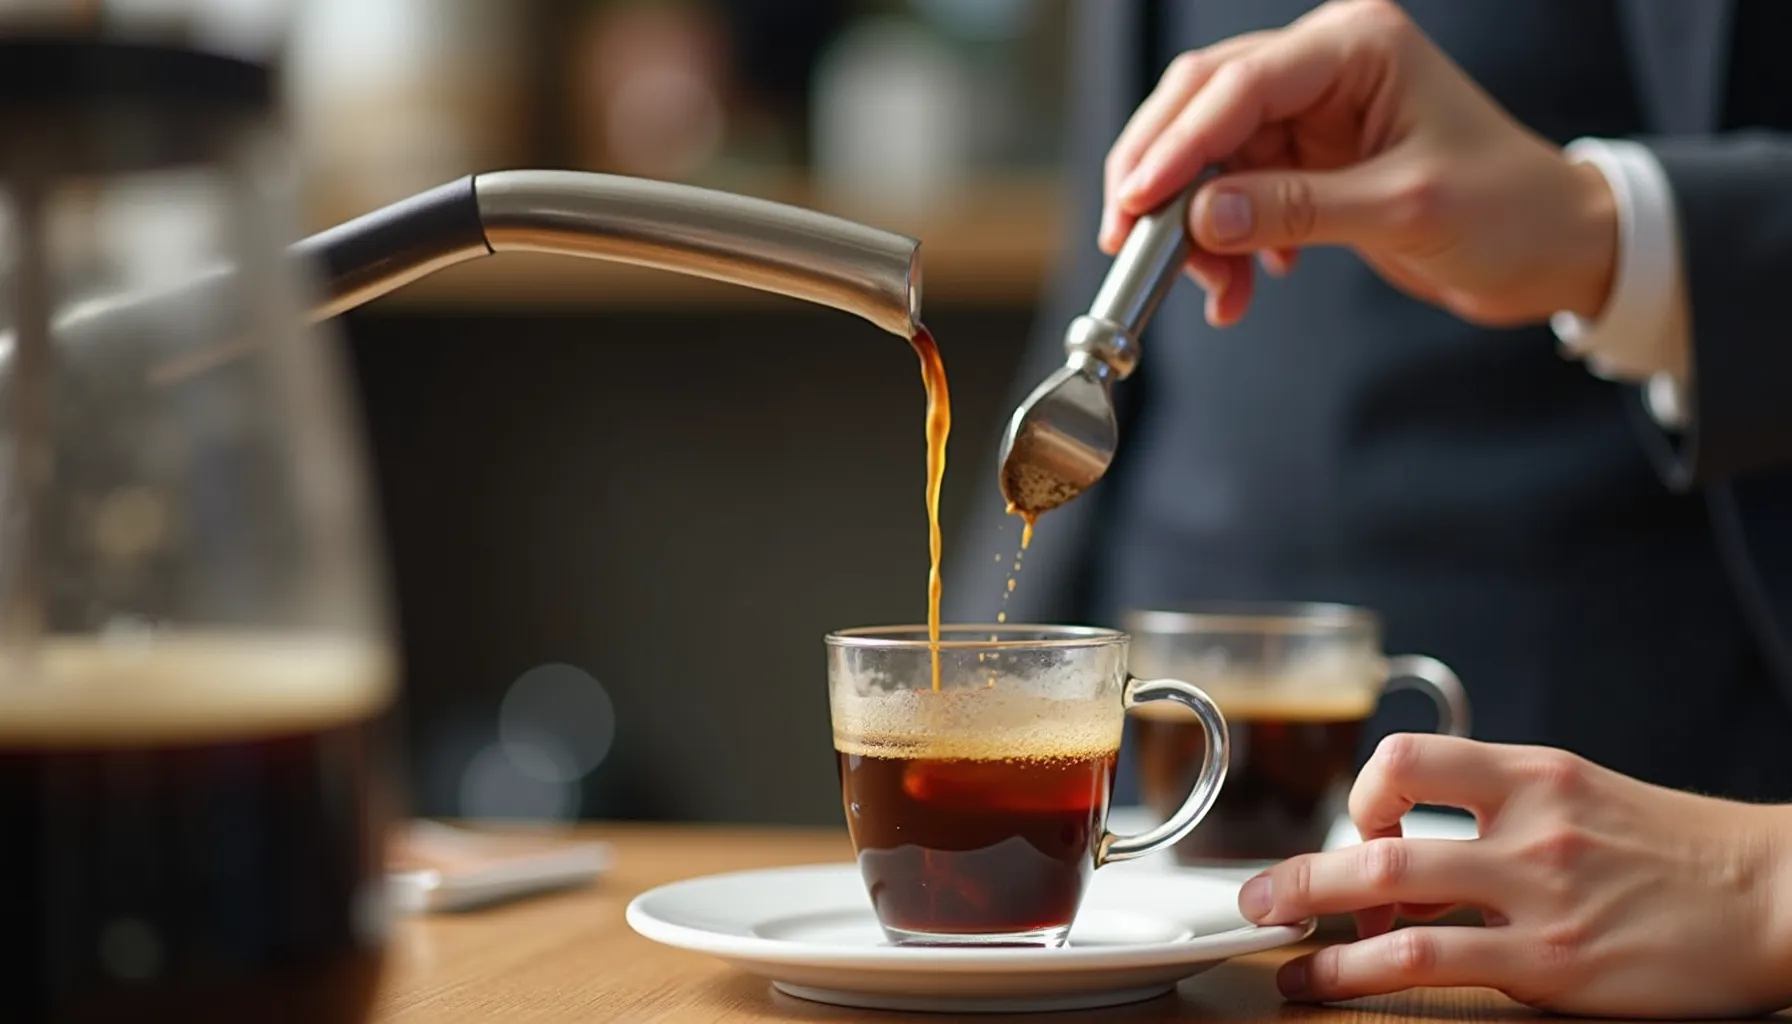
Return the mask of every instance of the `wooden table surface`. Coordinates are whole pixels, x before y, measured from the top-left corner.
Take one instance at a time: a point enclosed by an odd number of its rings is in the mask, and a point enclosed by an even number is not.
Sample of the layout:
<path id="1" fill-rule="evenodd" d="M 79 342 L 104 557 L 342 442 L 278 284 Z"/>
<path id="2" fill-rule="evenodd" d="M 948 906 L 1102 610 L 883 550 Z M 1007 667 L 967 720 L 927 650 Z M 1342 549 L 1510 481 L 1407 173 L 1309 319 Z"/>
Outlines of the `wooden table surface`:
<path id="1" fill-rule="evenodd" d="M 625 906 L 636 894 L 665 882 L 720 871 L 851 859 L 844 832 L 677 826 L 600 826 L 579 831 L 614 844 L 614 868 L 590 887 L 469 913 L 408 918 L 397 924 L 377 1019 L 382 1024 L 506 1024 L 510 1022 L 788 1022 L 939 1022 L 946 1017 L 844 1009 L 796 1000 L 710 957 L 660 946 L 636 935 L 624 920 Z M 1273 988 L 1273 969 L 1290 953 L 1279 951 L 1238 959 L 1184 982 L 1177 994 L 1123 1008 L 1047 1014 L 1028 1018 L 1059 1024 L 1212 1020 L 1239 1021 L 1349 1021 L 1353 1024 L 1532 1017 L 1532 1013 L 1487 990 L 1428 990 L 1319 1009 L 1285 1004 Z M 1011 1019 L 981 1015 L 974 1020 Z"/>

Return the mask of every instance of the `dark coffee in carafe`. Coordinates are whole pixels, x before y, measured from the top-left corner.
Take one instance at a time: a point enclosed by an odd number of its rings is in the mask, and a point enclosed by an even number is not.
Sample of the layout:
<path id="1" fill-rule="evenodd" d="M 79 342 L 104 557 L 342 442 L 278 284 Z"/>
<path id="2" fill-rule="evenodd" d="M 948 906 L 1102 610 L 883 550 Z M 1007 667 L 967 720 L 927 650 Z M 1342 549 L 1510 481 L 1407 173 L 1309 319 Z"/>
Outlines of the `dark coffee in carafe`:
<path id="1" fill-rule="evenodd" d="M 386 912 L 381 882 L 388 808 L 378 734 L 390 684 L 388 667 L 371 651 L 335 641 L 218 636 L 113 648 L 92 640 L 45 645 L 31 669 L 1 666 L 0 707 L 0 914 L 12 951 L 0 961 L 0 999 L 27 1020 L 345 1024 L 366 1019 L 379 974 Z"/>

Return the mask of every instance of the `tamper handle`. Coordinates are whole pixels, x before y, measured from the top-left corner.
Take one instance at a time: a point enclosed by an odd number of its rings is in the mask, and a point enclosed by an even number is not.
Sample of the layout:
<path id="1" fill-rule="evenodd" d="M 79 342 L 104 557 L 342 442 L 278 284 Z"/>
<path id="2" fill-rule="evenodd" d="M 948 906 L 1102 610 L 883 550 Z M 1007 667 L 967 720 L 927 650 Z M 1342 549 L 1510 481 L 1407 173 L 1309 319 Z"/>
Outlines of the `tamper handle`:
<path id="1" fill-rule="evenodd" d="M 1191 248 L 1186 224 L 1191 197 L 1208 176 L 1203 175 L 1164 205 L 1138 218 L 1114 260 L 1087 313 L 1071 322 L 1064 345 L 1071 354 L 1088 353 L 1107 365 L 1120 378 L 1125 379 L 1137 365 L 1139 337 L 1174 282 Z"/>

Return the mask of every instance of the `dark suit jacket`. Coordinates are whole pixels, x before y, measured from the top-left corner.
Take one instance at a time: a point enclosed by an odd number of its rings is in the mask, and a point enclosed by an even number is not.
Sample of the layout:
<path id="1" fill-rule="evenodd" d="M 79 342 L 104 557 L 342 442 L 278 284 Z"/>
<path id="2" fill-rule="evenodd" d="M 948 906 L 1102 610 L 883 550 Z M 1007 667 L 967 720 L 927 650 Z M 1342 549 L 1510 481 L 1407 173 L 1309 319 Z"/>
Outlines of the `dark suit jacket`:
<path id="1" fill-rule="evenodd" d="M 1696 372 L 1693 427 L 1674 437 L 1648 419 L 1636 389 L 1597 380 L 1561 355 L 1544 327 L 1499 332 L 1470 326 L 1385 288 L 1348 252 L 1310 252 L 1292 279 L 1263 287 L 1244 325 L 1219 333 L 1204 326 L 1194 286 L 1182 282 L 1147 334 L 1140 373 L 1120 386 L 1121 454 L 1108 478 L 1087 496 L 1043 519 L 1008 611 L 1010 621 L 1113 621 L 1122 609 L 1221 597 L 1346 600 L 1383 611 L 1390 647 L 1435 653 L 1459 668 L 1476 704 L 1477 736 L 1557 744 L 1660 783 L 1755 798 L 1792 799 L 1792 475 L 1792 343 L 1778 272 L 1792 266 L 1792 113 L 1771 101 L 1792 91 L 1792 65 L 1751 39 L 1779 39 L 1772 0 L 1407 0 L 1414 19 L 1522 120 L 1560 143 L 1582 134 L 1639 137 L 1658 152 L 1675 190 L 1688 281 Z M 1251 28 L 1285 23 L 1310 5 L 1303 0 L 1203 0 L 1171 4 L 1083 0 L 1076 6 L 1074 109 L 1068 131 L 1072 239 L 1011 397 L 1014 401 L 1062 360 L 1062 329 L 1091 299 L 1108 262 L 1093 246 L 1105 150 L 1172 54 Z M 1013 551 L 1017 529 L 993 498 L 950 546 L 948 617 L 986 622 L 1003 582 L 991 552 Z M 1423 724 L 1396 708 L 1375 731 Z"/>

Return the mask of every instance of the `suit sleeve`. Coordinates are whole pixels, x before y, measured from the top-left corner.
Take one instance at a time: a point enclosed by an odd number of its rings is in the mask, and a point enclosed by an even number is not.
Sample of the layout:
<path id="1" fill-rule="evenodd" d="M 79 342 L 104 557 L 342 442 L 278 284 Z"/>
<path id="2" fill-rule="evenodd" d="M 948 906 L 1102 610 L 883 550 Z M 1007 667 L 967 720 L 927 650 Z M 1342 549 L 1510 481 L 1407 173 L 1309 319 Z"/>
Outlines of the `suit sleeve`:
<path id="1" fill-rule="evenodd" d="M 1742 132 L 1716 137 L 1645 139 L 1671 181 L 1682 251 L 1692 352 L 1689 424 L 1679 436 L 1662 431 L 1646 413 L 1640 392 L 1636 403 L 1640 425 L 1657 465 L 1670 485 L 1680 489 L 1792 466 L 1792 230 L 1792 134 Z"/>

